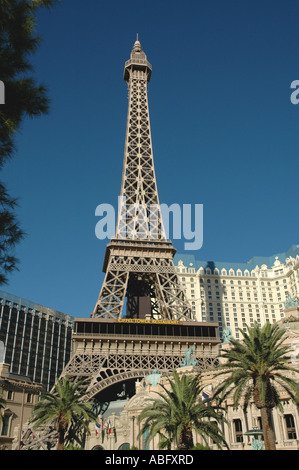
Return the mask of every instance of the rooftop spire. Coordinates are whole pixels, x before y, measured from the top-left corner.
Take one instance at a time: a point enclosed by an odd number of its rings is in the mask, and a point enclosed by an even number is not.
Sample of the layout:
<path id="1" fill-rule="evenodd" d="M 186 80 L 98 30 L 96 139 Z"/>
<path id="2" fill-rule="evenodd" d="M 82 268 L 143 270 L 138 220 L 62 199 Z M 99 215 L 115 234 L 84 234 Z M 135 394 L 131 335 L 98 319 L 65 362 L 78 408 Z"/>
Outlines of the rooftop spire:
<path id="1" fill-rule="evenodd" d="M 142 49 L 141 44 L 138 38 L 138 32 L 137 34 L 137 38 L 134 44 L 133 49 L 134 52 L 143 52 Z"/>
<path id="2" fill-rule="evenodd" d="M 133 46 L 130 56 L 130 60 L 126 61 L 125 66 L 124 77 L 125 81 L 129 81 L 130 71 L 137 70 L 142 70 L 147 71 L 147 81 L 149 82 L 151 74 L 152 69 L 151 64 L 147 61 L 147 57 L 145 53 L 142 48 L 141 44 L 139 40 L 139 35 L 137 32 L 137 38 Z"/>

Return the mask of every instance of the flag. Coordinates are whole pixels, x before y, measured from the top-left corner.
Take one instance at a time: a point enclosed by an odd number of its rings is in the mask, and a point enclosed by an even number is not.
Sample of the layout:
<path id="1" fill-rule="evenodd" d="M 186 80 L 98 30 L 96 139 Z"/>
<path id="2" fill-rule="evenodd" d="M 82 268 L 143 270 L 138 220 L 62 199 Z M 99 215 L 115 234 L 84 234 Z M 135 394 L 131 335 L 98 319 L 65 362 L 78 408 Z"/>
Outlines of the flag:
<path id="1" fill-rule="evenodd" d="M 109 420 L 108 425 L 108 436 L 111 432 L 111 425 Z"/>
<path id="2" fill-rule="evenodd" d="M 209 395 L 203 391 L 202 394 L 202 401 L 204 401 L 208 399 L 209 397 Z M 204 405 L 205 407 L 205 404 Z"/>
<path id="3" fill-rule="evenodd" d="M 100 426 L 96 424 L 95 425 L 95 433 L 96 437 L 100 428 Z"/>

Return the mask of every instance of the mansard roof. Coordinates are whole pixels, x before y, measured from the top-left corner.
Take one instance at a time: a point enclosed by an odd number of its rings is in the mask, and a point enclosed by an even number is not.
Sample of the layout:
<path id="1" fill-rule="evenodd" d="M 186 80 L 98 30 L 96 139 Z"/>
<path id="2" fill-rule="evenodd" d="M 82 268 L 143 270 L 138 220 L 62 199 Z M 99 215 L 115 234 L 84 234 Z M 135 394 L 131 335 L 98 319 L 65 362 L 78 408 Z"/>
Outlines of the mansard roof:
<path id="1" fill-rule="evenodd" d="M 249 261 L 245 262 L 230 262 L 208 261 L 197 260 L 193 254 L 183 254 L 177 253 L 174 258 L 174 263 L 177 267 L 180 260 L 182 261 L 185 267 L 193 267 L 197 271 L 202 267 L 206 271 L 207 267 L 211 269 L 211 273 L 214 273 L 214 269 L 217 268 L 220 275 L 222 269 L 226 269 L 229 274 L 229 269 L 233 269 L 235 273 L 239 270 L 241 270 L 243 274 L 245 270 L 251 271 L 257 266 L 261 267 L 262 265 L 266 265 L 269 269 L 273 267 L 276 260 L 278 260 L 282 263 L 285 263 L 286 258 L 291 257 L 296 258 L 296 256 L 299 256 L 299 245 L 292 245 L 285 252 L 274 254 L 270 256 L 256 256 L 252 257 Z"/>

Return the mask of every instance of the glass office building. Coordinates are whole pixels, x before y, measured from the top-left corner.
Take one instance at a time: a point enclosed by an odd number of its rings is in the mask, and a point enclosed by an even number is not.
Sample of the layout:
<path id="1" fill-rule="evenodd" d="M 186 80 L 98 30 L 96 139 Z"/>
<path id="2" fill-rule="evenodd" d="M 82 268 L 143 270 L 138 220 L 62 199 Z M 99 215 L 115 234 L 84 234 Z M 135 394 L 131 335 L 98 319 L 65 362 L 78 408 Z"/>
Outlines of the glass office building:
<path id="1" fill-rule="evenodd" d="M 73 323 L 72 317 L 54 310 L 4 292 L 0 290 L 0 345 L 2 341 L 2 356 L 0 360 L 10 365 L 9 373 L 29 378 L 34 382 L 41 383 L 47 390 L 51 388 L 69 360 L 71 353 L 71 343 Z"/>

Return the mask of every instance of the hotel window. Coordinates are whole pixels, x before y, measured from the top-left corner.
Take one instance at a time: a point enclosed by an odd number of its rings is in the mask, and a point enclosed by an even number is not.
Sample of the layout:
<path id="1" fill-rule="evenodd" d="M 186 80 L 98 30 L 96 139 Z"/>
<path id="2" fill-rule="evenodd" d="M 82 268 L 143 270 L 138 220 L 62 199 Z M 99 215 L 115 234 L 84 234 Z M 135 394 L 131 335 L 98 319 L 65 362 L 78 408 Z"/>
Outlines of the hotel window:
<path id="1" fill-rule="evenodd" d="M 235 442 L 241 442 L 242 444 L 243 440 L 242 423 L 240 419 L 234 419 L 233 421 L 235 433 Z"/>
<path id="2" fill-rule="evenodd" d="M 10 390 L 8 390 L 7 393 L 7 400 L 14 400 L 14 392 Z"/>
<path id="3" fill-rule="evenodd" d="M 2 428 L 1 435 L 4 436 L 8 436 L 9 424 L 10 419 L 10 415 L 4 414 L 4 416 L 2 418 Z"/>
<path id="4" fill-rule="evenodd" d="M 288 414 L 284 416 L 286 425 L 287 437 L 289 439 L 297 439 L 297 436 L 295 426 L 294 418 L 292 414 Z"/>
<path id="5" fill-rule="evenodd" d="M 29 393 L 27 395 L 27 400 L 26 398 L 27 403 L 33 403 L 33 394 Z"/>

